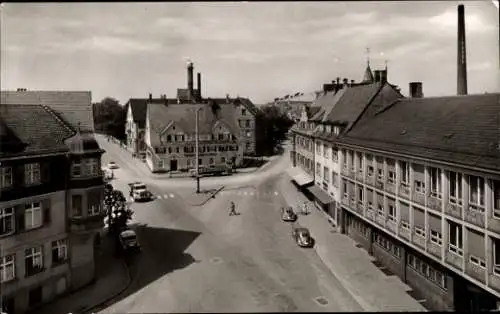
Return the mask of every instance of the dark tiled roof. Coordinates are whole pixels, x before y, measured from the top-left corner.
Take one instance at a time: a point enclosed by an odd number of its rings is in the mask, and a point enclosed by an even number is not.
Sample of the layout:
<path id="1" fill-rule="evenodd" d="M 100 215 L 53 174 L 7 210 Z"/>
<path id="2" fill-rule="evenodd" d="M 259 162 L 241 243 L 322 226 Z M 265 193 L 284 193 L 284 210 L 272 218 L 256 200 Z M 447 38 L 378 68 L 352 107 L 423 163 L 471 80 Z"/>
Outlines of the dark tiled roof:
<path id="1" fill-rule="evenodd" d="M 0 131 L 1 145 L 0 156 L 3 157 L 45 153 L 67 151 L 67 147 L 64 142 L 64 140 L 74 135 L 75 132 L 60 119 L 48 106 L 34 105 L 30 104 L 26 105 L 20 104 L 2 104 L 0 107 Z"/>
<path id="2" fill-rule="evenodd" d="M 186 133 L 195 133 L 196 114 L 194 109 L 199 106 L 203 106 L 205 110 L 201 110 L 199 116 L 199 133 L 209 133 L 216 122 L 220 120 L 225 123 L 233 134 L 238 137 L 240 129 L 237 124 L 235 113 L 236 108 L 232 103 L 228 104 L 219 102 L 220 109 L 217 115 L 214 115 L 210 104 L 177 104 L 165 106 L 160 104 L 152 104 L 148 106 L 149 110 L 149 116 L 151 129 L 159 135 L 172 122 L 181 128 Z"/>
<path id="3" fill-rule="evenodd" d="M 341 139 L 347 143 L 358 143 L 366 146 L 420 156 L 437 160 L 448 161 L 471 166 L 500 170 L 500 94 L 485 94 L 479 95 L 402 99 L 386 107 L 369 119 L 362 119 Z"/>
<path id="4" fill-rule="evenodd" d="M 321 110 L 321 107 L 317 106 L 311 106 L 309 107 L 308 108 L 308 117 L 310 118 L 314 116 L 316 114 Z"/>
<path id="5" fill-rule="evenodd" d="M 166 98 L 168 99 L 158 98 L 152 98 L 150 101 L 149 98 L 132 98 L 127 102 L 126 106 L 131 106 L 132 114 L 134 122 L 138 123 L 139 128 L 144 128 L 146 119 L 147 103 L 151 102 L 155 104 L 165 104 L 166 101 L 168 105 L 169 104 L 176 104 L 178 99 Z"/>
<path id="6" fill-rule="evenodd" d="M 94 131 L 93 114 L 93 110 L 91 102 L 91 92 L 87 91 L 1 91 L 0 96 L 0 104 L 7 104 L 34 105 L 45 105 L 56 111 L 65 122 L 75 129 L 80 125 L 81 131 Z"/>
<path id="7" fill-rule="evenodd" d="M 314 106 L 320 107 L 320 110 L 313 116 L 312 116 L 311 120 L 317 122 L 323 122 L 332 110 L 340 98 L 341 98 L 345 91 L 345 89 L 341 89 L 336 92 L 332 91 L 327 93 L 318 98 L 314 103 Z"/>

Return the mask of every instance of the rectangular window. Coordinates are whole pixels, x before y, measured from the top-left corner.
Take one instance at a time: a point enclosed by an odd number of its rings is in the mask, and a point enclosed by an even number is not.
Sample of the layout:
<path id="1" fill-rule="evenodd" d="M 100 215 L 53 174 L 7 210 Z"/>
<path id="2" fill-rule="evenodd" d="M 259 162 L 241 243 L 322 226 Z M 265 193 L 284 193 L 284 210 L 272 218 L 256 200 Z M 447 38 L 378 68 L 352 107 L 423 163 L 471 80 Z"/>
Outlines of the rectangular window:
<path id="1" fill-rule="evenodd" d="M 74 160 L 72 163 L 71 171 L 72 175 L 72 177 L 80 177 L 82 174 L 82 165 L 80 160 Z"/>
<path id="2" fill-rule="evenodd" d="M 356 164 L 358 168 L 359 173 L 363 174 L 363 160 L 362 153 L 358 153 L 360 152 L 356 153 Z"/>
<path id="3" fill-rule="evenodd" d="M 364 204 L 364 200 L 363 187 L 359 186 L 361 187 L 358 187 L 358 203 L 359 205 L 363 205 Z"/>
<path id="4" fill-rule="evenodd" d="M 67 240 L 63 239 L 63 240 L 52 241 L 52 263 L 54 264 L 58 264 L 63 262 L 67 260 L 68 255 L 67 244 Z"/>
<path id="5" fill-rule="evenodd" d="M 342 150 L 344 158 L 343 159 L 343 169 L 347 169 L 347 161 L 348 159 L 347 152 L 346 150 Z"/>
<path id="6" fill-rule="evenodd" d="M 377 213 L 378 215 L 383 216 L 384 214 L 384 208 L 382 204 L 378 204 L 377 209 Z"/>
<path id="7" fill-rule="evenodd" d="M 242 109 L 241 112 L 242 115 L 246 115 L 246 109 Z"/>
<path id="8" fill-rule="evenodd" d="M 450 221 L 448 221 L 449 233 L 449 251 L 454 253 L 460 256 L 463 256 L 463 251 L 462 232 L 462 228 L 461 226 Z"/>
<path id="9" fill-rule="evenodd" d="M 408 231 L 410 230 L 410 225 L 407 221 L 401 220 L 401 223 L 400 224 L 402 229 Z"/>
<path id="10" fill-rule="evenodd" d="M 410 174 L 409 163 L 405 161 L 400 161 L 401 173 L 401 183 L 404 185 L 408 186 L 409 184 L 409 178 Z"/>
<path id="11" fill-rule="evenodd" d="M 394 205 L 390 204 L 388 206 L 389 211 L 388 212 L 388 219 L 393 222 L 396 222 L 396 209 Z"/>
<path id="12" fill-rule="evenodd" d="M 13 167 L 0 167 L 0 189 L 5 188 L 12 186 L 13 181 L 12 168 Z"/>
<path id="13" fill-rule="evenodd" d="M 25 164 L 25 184 L 28 185 L 39 184 L 40 182 L 40 164 L 38 163 L 32 163 L 28 164 Z"/>
<path id="14" fill-rule="evenodd" d="M 11 254 L 11 255 L 2 256 L 0 259 L 0 283 L 7 282 L 14 279 L 15 277 L 15 254 Z"/>
<path id="15" fill-rule="evenodd" d="M 329 152 L 330 148 L 326 145 L 324 146 L 323 155 L 325 159 L 328 159 L 329 155 Z"/>
<path id="16" fill-rule="evenodd" d="M 25 229 L 31 229 L 39 227 L 42 225 L 42 211 L 40 202 L 35 202 L 31 203 L 25 204 L 25 212 L 24 216 L 25 222 Z"/>
<path id="17" fill-rule="evenodd" d="M 484 178 L 475 176 L 469 175 L 469 199 L 471 204 L 480 206 L 484 206 Z"/>
<path id="18" fill-rule="evenodd" d="M 321 154 L 321 146 L 320 145 L 322 144 L 316 143 L 316 152 L 319 154 Z"/>
<path id="19" fill-rule="evenodd" d="M 425 186 L 424 182 L 417 180 L 415 180 L 415 191 L 419 193 L 424 194 L 425 192 Z"/>
<path id="20" fill-rule="evenodd" d="M 332 184 L 334 187 L 338 187 L 338 174 L 334 171 L 332 171 Z"/>
<path id="21" fill-rule="evenodd" d="M 438 198 L 441 198 L 442 194 L 441 181 L 441 169 L 432 167 L 430 169 L 430 184 L 431 196 Z"/>
<path id="22" fill-rule="evenodd" d="M 343 182 L 343 196 L 346 200 L 348 197 L 348 193 L 347 186 L 346 182 Z"/>
<path id="23" fill-rule="evenodd" d="M 92 216 L 97 215 L 101 212 L 102 206 L 100 196 L 100 194 L 93 192 L 95 193 L 89 193 L 87 196 L 87 216 Z"/>
<path id="24" fill-rule="evenodd" d="M 493 272 L 498 276 L 500 276 L 500 240 L 499 240 L 495 238 L 491 238 L 493 246 Z"/>
<path id="25" fill-rule="evenodd" d="M 421 227 L 417 226 L 414 226 L 414 230 L 416 235 L 420 237 L 425 238 L 425 229 Z"/>
<path id="26" fill-rule="evenodd" d="M 82 196 L 80 195 L 72 195 L 72 206 L 73 216 L 77 217 L 81 217 L 82 215 Z"/>
<path id="27" fill-rule="evenodd" d="M 470 254 L 469 259 L 471 263 L 484 269 L 486 266 L 485 260 L 475 256 Z"/>
<path id="28" fill-rule="evenodd" d="M 461 205 L 462 203 L 462 174 L 460 173 L 450 171 L 449 174 L 449 199 L 450 203 Z"/>
<path id="29" fill-rule="evenodd" d="M 333 148 L 332 146 L 332 159 L 334 162 L 338 162 L 338 150 L 337 148 Z"/>
<path id="30" fill-rule="evenodd" d="M 356 171 L 355 170 L 355 153 L 354 151 L 350 151 L 349 155 L 350 167 L 352 172 Z"/>
<path id="31" fill-rule="evenodd" d="M 500 181 L 498 180 L 493 180 L 492 183 L 492 195 L 493 199 L 492 201 L 493 209 L 496 211 L 500 211 Z"/>
<path id="32" fill-rule="evenodd" d="M 43 256 L 42 254 L 43 248 L 42 246 L 39 246 L 35 247 L 29 248 L 25 250 L 25 267 L 26 275 L 29 276 L 38 273 L 43 270 Z"/>
<path id="33" fill-rule="evenodd" d="M 319 162 L 317 162 L 316 165 L 316 173 L 317 175 L 321 175 L 321 166 Z"/>
<path id="34" fill-rule="evenodd" d="M 442 245 L 442 234 L 439 232 L 432 230 L 431 229 L 431 233 L 430 238 L 431 242 L 440 246 Z"/>
<path id="35" fill-rule="evenodd" d="M 85 175 L 90 176 L 94 176 L 98 175 L 99 169 L 99 163 L 97 159 L 95 158 L 84 159 L 85 170 L 84 171 Z"/>
<path id="36" fill-rule="evenodd" d="M 330 172 L 328 167 L 324 166 L 323 169 L 323 178 L 325 182 L 329 182 L 330 180 L 329 181 L 330 177 L 329 174 Z"/>
<path id="37" fill-rule="evenodd" d="M 395 184 L 396 178 L 396 173 L 394 171 L 390 170 L 388 172 L 388 183 L 393 184 Z"/>
<path id="38" fill-rule="evenodd" d="M 14 207 L 9 207 L 11 208 L 4 208 L 0 209 L 0 235 L 6 235 L 14 232 L 15 228 L 14 229 L 15 224 Z"/>
<path id="39" fill-rule="evenodd" d="M 384 170 L 382 168 L 378 168 L 377 171 L 377 180 L 383 182 L 384 176 Z"/>
<path id="40" fill-rule="evenodd" d="M 368 169 L 368 174 L 367 172 L 368 177 L 373 177 L 374 173 L 374 167 L 370 165 L 367 169 Z"/>

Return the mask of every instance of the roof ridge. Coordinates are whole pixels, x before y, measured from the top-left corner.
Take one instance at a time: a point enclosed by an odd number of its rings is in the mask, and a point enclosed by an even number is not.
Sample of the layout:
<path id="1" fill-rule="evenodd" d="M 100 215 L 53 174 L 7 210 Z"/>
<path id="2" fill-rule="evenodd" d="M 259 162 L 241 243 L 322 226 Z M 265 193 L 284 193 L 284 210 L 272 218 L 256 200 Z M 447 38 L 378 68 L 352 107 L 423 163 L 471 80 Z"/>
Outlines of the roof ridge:
<path id="1" fill-rule="evenodd" d="M 375 93 L 371 96 L 369 100 L 365 105 L 362 111 L 361 112 L 351 124 L 346 128 L 344 132 L 346 133 L 350 131 L 357 122 L 359 122 L 359 121 L 366 111 L 367 109 L 373 101 L 379 94 L 382 90 L 385 87 L 386 83 L 382 84 L 377 83 L 373 83 L 371 84 L 376 84 L 379 86 L 378 87 Z"/>
<path id="2" fill-rule="evenodd" d="M 76 133 L 74 129 L 56 113 L 53 109 L 46 105 L 40 105 L 43 109 L 51 115 L 57 121 L 69 131 L 74 134 L 75 133 Z"/>

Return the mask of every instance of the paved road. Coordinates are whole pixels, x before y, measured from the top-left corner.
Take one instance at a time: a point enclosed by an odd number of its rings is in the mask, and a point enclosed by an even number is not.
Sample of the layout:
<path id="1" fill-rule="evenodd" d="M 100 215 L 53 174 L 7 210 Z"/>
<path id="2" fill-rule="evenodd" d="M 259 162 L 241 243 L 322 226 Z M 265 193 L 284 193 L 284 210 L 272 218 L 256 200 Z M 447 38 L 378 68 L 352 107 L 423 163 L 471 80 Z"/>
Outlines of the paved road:
<path id="1" fill-rule="evenodd" d="M 123 167 L 116 172 L 115 188 L 126 189 L 126 183 L 133 178 L 148 182 L 155 193 L 166 196 L 148 203 L 135 203 L 131 206 L 135 212 L 134 223 L 144 251 L 131 262 L 133 283 L 125 293 L 101 309 L 103 313 L 144 312 L 264 312 L 314 311 L 362 311 L 360 307 L 321 261 L 313 249 L 301 249 L 291 240 L 291 225 L 280 221 L 279 208 L 286 203 L 277 187 L 278 176 L 282 161 L 277 161 L 264 172 L 253 176 L 243 175 L 222 193 L 202 207 L 189 207 L 179 195 L 182 184 L 161 184 L 168 181 L 148 178 L 119 155 L 119 149 L 107 149 L 109 153 L 104 156 L 104 160 L 111 158 Z M 229 200 L 235 200 L 241 215 L 230 217 L 226 214 Z M 259 177 L 251 187 L 246 180 Z M 326 302 L 314 300 L 322 297 Z"/>

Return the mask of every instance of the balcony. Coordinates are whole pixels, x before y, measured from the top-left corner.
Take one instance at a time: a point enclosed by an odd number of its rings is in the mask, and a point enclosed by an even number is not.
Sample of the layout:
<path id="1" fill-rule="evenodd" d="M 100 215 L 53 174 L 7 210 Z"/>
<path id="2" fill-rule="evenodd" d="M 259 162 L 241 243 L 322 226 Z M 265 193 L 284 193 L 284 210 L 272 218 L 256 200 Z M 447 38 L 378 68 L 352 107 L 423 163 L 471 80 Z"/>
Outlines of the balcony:
<path id="1" fill-rule="evenodd" d="M 355 199 L 351 199 L 349 205 L 352 210 L 357 211 L 357 203 Z"/>
<path id="2" fill-rule="evenodd" d="M 409 186 L 405 183 L 401 183 L 399 189 L 399 196 L 403 197 L 407 199 L 409 199 L 410 195 L 409 191 Z"/>
<path id="3" fill-rule="evenodd" d="M 450 265 L 459 270 L 462 270 L 463 261 L 463 257 L 455 253 L 448 251 L 447 250 L 445 257 L 445 261 Z"/>
<path id="4" fill-rule="evenodd" d="M 465 273 L 479 281 L 483 283 L 487 282 L 486 281 L 485 278 L 486 274 L 486 270 L 485 268 L 475 264 L 471 262 L 470 258 L 467 258 L 465 265 Z"/>
<path id="5" fill-rule="evenodd" d="M 431 241 L 428 241 L 427 244 L 427 250 L 430 254 L 435 256 L 439 258 L 441 258 L 441 251 L 442 247 L 439 245 Z"/>
<path id="6" fill-rule="evenodd" d="M 344 196 L 342 199 L 342 205 L 349 207 L 350 205 L 350 204 L 349 200 L 347 196 Z"/>
<path id="7" fill-rule="evenodd" d="M 366 184 L 367 184 L 371 186 L 375 186 L 375 182 L 374 184 L 375 181 L 373 175 L 371 176 L 367 176 L 366 178 L 366 182 L 365 180 Z"/>
<path id="8" fill-rule="evenodd" d="M 462 206 L 454 203 L 452 203 L 451 202 L 447 204 L 445 208 L 445 211 L 447 214 L 456 218 L 462 219 Z"/>
<path id="9" fill-rule="evenodd" d="M 431 195 L 428 199 L 428 207 L 436 211 L 441 212 L 442 208 L 442 201 L 441 199 L 436 197 L 431 194 Z"/>
<path id="10" fill-rule="evenodd" d="M 396 184 L 395 186 L 394 182 L 387 182 L 385 186 L 385 190 L 390 193 L 392 194 L 396 194 Z"/>
<path id="11" fill-rule="evenodd" d="M 365 215 L 366 219 L 367 217 L 368 219 L 373 221 L 374 219 L 374 213 L 373 209 L 367 209 Z"/>
<path id="12" fill-rule="evenodd" d="M 399 236 L 400 236 L 408 241 L 410 241 L 410 233 L 408 229 L 406 229 L 401 226 L 399 228 Z"/>
<path id="13" fill-rule="evenodd" d="M 100 229 L 104 227 L 104 218 L 106 215 L 102 213 L 98 215 L 89 216 L 85 217 L 74 217 L 70 218 L 70 231 L 78 233 L 85 233 L 91 231 L 95 231 L 96 229 Z"/>
<path id="14" fill-rule="evenodd" d="M 375 187 L 378 189 L 382 190 L 384 188 L 384 184 L 383 181 L 377 179 L 375 183 Z"/>
<path id="15" fill-rule="evenodd" d="M 485 223 L 485 219 L 484 208 L 477 205 L 471 204 L 469 204 L 469 209 L 464 211 L 464 220 L 476 225 L 480 227 L 484 227 Z"/>

